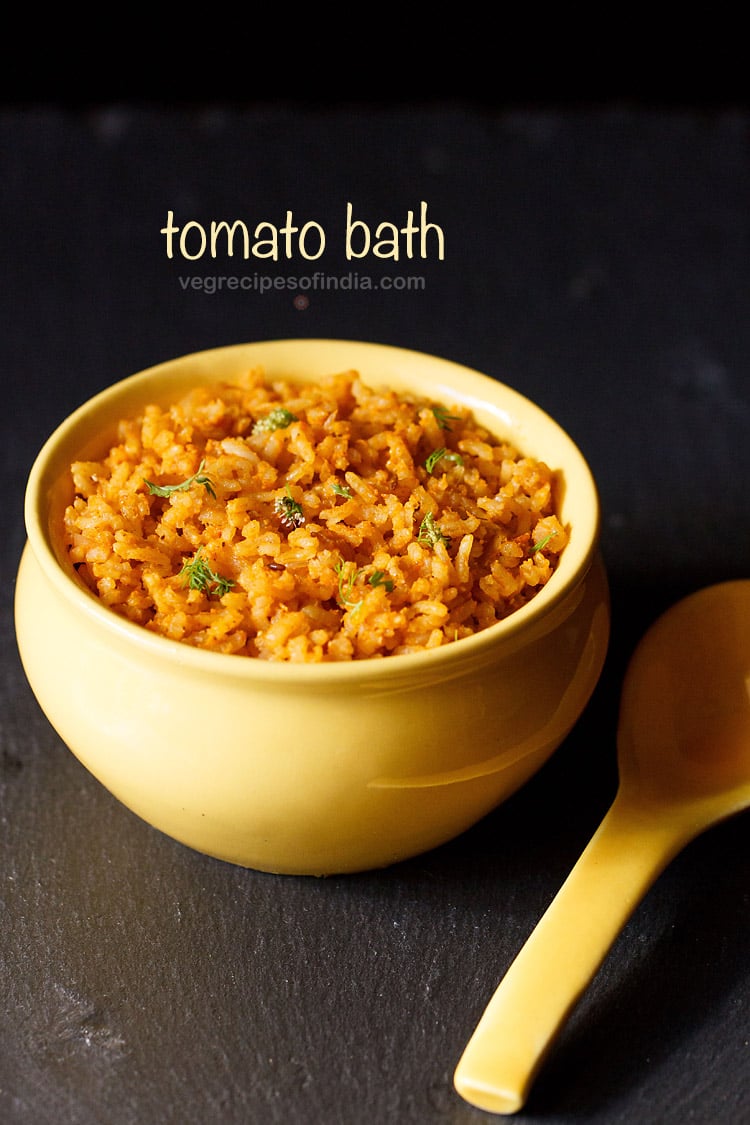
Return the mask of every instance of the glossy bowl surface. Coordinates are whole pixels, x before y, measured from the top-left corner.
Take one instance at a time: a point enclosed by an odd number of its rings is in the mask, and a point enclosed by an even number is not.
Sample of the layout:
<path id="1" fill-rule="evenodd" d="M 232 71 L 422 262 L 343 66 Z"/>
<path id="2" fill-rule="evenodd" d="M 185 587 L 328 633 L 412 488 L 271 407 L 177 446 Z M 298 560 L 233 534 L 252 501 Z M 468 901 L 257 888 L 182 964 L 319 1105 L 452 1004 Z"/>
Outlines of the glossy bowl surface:
<path id="1" fill-rule="evenodd" d="M 27 539 L 17 578 L 15 614 L 19 650 L 30 685 L 50 722 L 81 763 L 129 809 L 159 830 L 192 848 L 229 862 L 275 873 L 326 875 L 383 867 L 424 852 L 459 835 L 513 793 L 547 760 L 579 718 L 600 676 L 610 634 L 607 582 L 598 550 L 599 506 L 596 485 L 581 452 L 551 417 L 510 387 L 454 362 L 406 349 L 355 341 L 303 339 L 233 345 L 180 357 L 120 381 L 85 403 L 59 426 L 41 449 L 29 476 L 25 507 Z M 483 424 L 562 473 L 561 515 L 572 531 L 558 569 L 546 587 L 526 607 L 484 632 L 433 652 L 335 664 L 290 665 L 206 652 L 157 636 L 107 610 L 77 582 L 61 548 L 62 512 L 73 495 L 67 470 L 71 460 L 101 454 L 112 439 L 116 422 L 151 401 L 170 401 L 199 381 L 213 382 L 262 364 L 269 378 L 313 379 L 356 368 L 365 381 L 468 405 Z"/>

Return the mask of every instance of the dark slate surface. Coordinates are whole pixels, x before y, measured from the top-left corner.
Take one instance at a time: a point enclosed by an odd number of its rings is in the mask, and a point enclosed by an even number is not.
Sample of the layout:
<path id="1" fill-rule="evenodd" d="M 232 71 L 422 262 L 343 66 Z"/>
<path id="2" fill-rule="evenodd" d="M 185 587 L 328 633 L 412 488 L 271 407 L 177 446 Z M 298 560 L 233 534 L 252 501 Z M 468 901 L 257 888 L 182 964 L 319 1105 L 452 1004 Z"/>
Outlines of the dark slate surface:
<path id="1" fill-rule="evenodd" d="M 3 409 L 2 668 L 0 707 L 0 1122 L 10 1125 L 473 1125 L 492 1120 L 453 1093 L 452 1070 L 487 999 L 594 830 L 615 792 L 614 735 L 621 674 L 634 644 L 652 619 L 679 596 L 712 581 L 749 575 L 750 271 L 748 116 L 746 108 L 636 105 L 496 107 L 454 102 L 347 106 L 286 104 L 8 106 L 0 113 Z M 90 394 L 144 366 L 202 347 L 280 336 L 336 336 L 376 340 L 443 354 L 508 381 L 558 417 L 587 454 L 600 486 L 604 511 L 603 548 L 612 586 L 614 635 L 603 678 L 582 720 L 545 769 L 514 798 L 459 840 L 391 870 L 321 881 L 248 872 L 195 854 L 142 824 L 87 775 L 50 728 L 27 686 L 16 652 L 12 615 L 14 576 L 23 542 L 22 492 L 32 459 L 54 425 Z M 640 905 L 575 1013 L 517 1121 L 544 1125 L 730 1125 L 750 1119 L 748 819 L 741 816 L 710 831 L 680 854 Z M 178 221 L 315 219 L 331 237 L 320 263 L 169 262 L 160 232 L 170 208 Z M 446 235 L 446 260 L 346 263 L 342 239 L 346 202 L 367 222 L 402 222 L 423 199 Z M 297 309 L 290 289 L 267 293 L 182 290 L 180 277 L 255 273 L 290 279 L 316 269 L 329 275 L 424 276 L 424 291 L 309 291 L 309 307 Z"/>

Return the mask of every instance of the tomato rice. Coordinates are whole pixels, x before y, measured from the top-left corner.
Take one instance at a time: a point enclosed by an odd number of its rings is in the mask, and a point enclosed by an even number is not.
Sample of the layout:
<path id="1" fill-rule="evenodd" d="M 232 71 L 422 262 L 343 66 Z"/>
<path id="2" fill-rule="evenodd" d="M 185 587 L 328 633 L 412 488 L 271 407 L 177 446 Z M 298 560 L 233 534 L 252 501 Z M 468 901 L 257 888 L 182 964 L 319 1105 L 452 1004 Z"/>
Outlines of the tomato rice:
<path id="1" fill-rule="evenodd" d="M 231 383 L 196 388 L 169 407 L 148 404 L 139 416 L 121 421 L 116 442 L 103 459 L 72 464 L 75 497 L 64 514 L 67 549 L 81 581 L 111 610 L 162 636 L 204 649 L 274 661 L 309 662 L 345 661 L 412 653 L 453 643 L 493 625 L 527 603 L 550 580 L 569 537 L 556 507 L 556 472 L 489 433 L 461 403 L 441 403 L 364 384 L 356 370 L 333 375 L 314 384 L 266 379 L 263 370 L 251 370 Z"/>

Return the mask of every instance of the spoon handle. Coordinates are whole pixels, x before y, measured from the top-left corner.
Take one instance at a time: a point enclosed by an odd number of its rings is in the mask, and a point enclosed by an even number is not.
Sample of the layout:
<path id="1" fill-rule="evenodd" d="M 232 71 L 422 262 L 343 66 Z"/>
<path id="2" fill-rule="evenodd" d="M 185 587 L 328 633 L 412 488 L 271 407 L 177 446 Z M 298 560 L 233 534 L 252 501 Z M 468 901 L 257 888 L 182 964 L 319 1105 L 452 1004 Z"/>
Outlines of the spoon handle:
<path id="1" fill-rule="evenodd" d="M 662 817 L 652 817 L 620 792 L 576 864 L 496 990 L 467 1045 L 455 1071 L 454 1084 L 458 1093 L 468 1102 L 484 1110 L 499 1114 L 511 1114 L 522 1108 L 531 1085 L 555 1037 L 643 895 L 674 856 L 687 844 L 686 830 Z"/>

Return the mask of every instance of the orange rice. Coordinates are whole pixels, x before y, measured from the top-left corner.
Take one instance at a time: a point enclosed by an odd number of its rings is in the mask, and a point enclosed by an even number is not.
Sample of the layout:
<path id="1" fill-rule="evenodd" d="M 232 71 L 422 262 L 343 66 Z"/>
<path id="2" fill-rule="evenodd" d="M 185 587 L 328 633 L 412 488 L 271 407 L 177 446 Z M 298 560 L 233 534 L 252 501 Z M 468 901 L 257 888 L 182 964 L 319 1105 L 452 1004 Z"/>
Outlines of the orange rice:
<path id="1" fill-rule="evenodd" d="M 353 370 L 310 384 L 266 380 L 262 370 L 252 370 L 232 383 L 196 389 L 168 408 L 148 405 L 140 416 L 120 422 L 117 442 L 103 460 L 72 464 L 75 498 L 65 512 L 66 546 L 80 578 L 110 609 L 165 637 L 206 649 L 275 661 L 316 662 L 357 660 L 434 649 L 481 631 L 526 604 L 549 580 L 569 537 L 556 512 L 555 472 L 489 434 L 461 404 L 437 403 L 365 385 Z"/>

